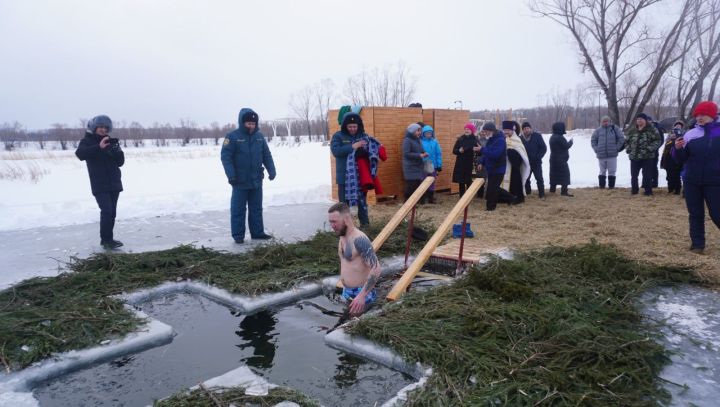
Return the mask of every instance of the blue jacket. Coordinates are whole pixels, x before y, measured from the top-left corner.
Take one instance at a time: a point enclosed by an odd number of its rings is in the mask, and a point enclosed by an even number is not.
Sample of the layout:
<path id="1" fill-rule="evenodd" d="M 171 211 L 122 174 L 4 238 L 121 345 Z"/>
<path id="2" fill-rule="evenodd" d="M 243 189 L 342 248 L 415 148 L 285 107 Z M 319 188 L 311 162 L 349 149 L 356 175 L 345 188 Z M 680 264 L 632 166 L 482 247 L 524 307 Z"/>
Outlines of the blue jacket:
<path id="1" fill-rule="evenodd" d="M 124 164 L 124 154 L 118 145 L 113 147 L 109 147 L 104 150 L 99 147 L 101 137 L 93 133 L 86 133 L 75 152 L 76 156 L 82 161 L 86 161 L 89 176 L 93 195 L 110 192 L 119 192 L 123 190 L 120 167 Z"/>
<path id="2" fill-rule="evenodd" d="M 343 121 L 341 125 L 341 130 L 337 132 L 332 136 L 331 143 L 331 151 L 336 160 L 336 184 L 343 185 L 346 181 L 346 168 L 347 158 L 353 151 L 352 144 L 360 140 L 364 133 L 364 127 L 359 115 L 355 113 L 346 113 L 343 117 Z M 358 124 L 358 130 L 357 134 L 353 136 L 348 133 L 347 126 L 353 117 Z"/>
<path id="3" fill-rule="evenodd" d="M 683 137 L 686 143 L 683 149 L 675 149 L 673 146 L 672 156 L 679 164 L 684 165 L 684 180 L 689 183 L 699 185 L 711 185 L 716 186 L 720 185 L 720 124 L 717 120 L 703 126 L 697 126 L 685 133 Z"/>
<path id="4" fill-rule="evenodd" d="M 507 159 L 506 142 L 504 134 L 500 131 L 498 131 L 488 139 L 485 145 L 481 150 L 482 154 L 480 161 L 488 175 L 498 175 L 506 173 L 506 163 Z"/>
<path id="5" fill-rule="evenodd" d="M 625 137 L 621 129 L 613 124 L 606 127 L 602 126 L 596 129 L 593 133 L 591 139 L 591 145 L 596 154 L 597 159 L 601 159 L 617 157 L 619 152 L 623 147 L 625 143 Z"/>
<path id="6" fill-rule="evenodd" d="M 528 158 L 530 164 L 540 164 L 547 151 L 547 147 L 545 143 L 541 134 L 537 132 L 532 132 L 529 140 L 526 140 L 525 136 L 521 134 L 520 138 L 526 150 Z"/>
<path id="7" fill-rule="evenodd" d="M 430 155 L 422 160 L 425 161 L 432 161 L 435 168 L 442 168 L 442 153 L 441 148 L 438 142 L 435 137 L 433 128 L 429 125 L 423 126 L 421 139 L 424 151 Z M 430 132 L 433 136 L 430 138 L 425 137 L 425 132 Z"/>
<path id="8" fill-rule="evenodd" d="M 238 116 L 239 128 L 227 134 L 223 142 L 221 153 L 221 160 L 228 180 L 236 179 L 238 183 L 235 187 L 242 189 L 256 189 L 261 187 L 265 169 L 267 170 L 270 178 L 275 178 L 276 172 L 272 156 L 264 136 L 258 128 L 250 135 L 241 121 L 241 117 L 247 112 L 252 112 L 252 109 L 242 108 Z"/>

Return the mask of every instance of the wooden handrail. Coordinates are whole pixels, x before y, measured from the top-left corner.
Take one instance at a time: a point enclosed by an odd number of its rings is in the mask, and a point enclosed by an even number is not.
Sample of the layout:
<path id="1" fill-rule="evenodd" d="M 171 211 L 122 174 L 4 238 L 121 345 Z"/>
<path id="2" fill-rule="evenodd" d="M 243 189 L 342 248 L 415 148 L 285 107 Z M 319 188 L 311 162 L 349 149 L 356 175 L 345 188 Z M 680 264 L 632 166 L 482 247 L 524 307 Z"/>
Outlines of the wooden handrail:
<path id="1" fill-rule="evenodd" d="M 431 176 L 427 176 L 414 192 L 394 215 L 372 242 L 372 246 L 375 252 L 377 253 L 386 241 L 412 209 L 415 206 L 435 180 L 435 178 Z M 339 279 L 336 285 L 338 288 L 342 288 L 342 283 Z"/>
<path id="2" fill-rule="evenodd" d="M 410 266 L 394 286 L 387 296 L 388 300 L 394 301 L 403 294 L 437 247 L 441 242 L 461 213 L 469 204 L 475 196 L 477 192 L 484 183 L 484 179 L 480 178 L 476 178 L 453 208 Z"/>

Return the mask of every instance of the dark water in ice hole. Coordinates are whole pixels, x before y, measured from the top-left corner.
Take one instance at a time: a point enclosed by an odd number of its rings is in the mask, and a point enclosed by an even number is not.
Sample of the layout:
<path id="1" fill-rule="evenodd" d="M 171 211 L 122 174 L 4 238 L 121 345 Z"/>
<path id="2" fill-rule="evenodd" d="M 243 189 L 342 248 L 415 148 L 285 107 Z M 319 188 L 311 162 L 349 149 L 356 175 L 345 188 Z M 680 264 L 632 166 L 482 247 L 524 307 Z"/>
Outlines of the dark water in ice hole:
<path id="1" fill-rule="evenodd" d="M 318 308 L 307 305 L 307 301 L 328 309 L 340 310 L 341 306 L 322 295 L 296 304 L 247 316 L 235 314 L 227 308 L 198 295 L 174 294 L 142 304 L 141 309 L 149 315 L 172 326 L 178 334 L 169 344 L 66 375 L 35 388 L 34 392 L 42 407 L 55 406 L 147 406 L 154 400 L 166 397 L 213 377 L 221 375 L 241 365 L 246 365 L 272 383 L 290 387 L 319 400 L 326 406 L 369 405 L 380 404 L 395 395 L 398 390 L 414 381 L 410 377 L 377 364 L 334 350 L 324 344 L 325 327 L 331 327 L 338 321 L 337 317 L 323 314 Z"/>

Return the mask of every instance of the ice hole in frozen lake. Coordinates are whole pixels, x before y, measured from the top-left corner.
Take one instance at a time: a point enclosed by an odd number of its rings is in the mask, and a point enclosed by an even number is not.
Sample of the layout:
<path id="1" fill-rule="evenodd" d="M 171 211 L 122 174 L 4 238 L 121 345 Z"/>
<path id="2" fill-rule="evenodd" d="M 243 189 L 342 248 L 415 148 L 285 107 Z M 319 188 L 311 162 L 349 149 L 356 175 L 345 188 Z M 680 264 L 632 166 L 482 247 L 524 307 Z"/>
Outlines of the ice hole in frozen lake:
<path id="1" fill-rule="evenodd" d="M 274 384 L 290 387 L 318 400 L 325 405 L 373 405 L 390 399 L 402 388 L 416 380 L 404 374 L 328 347 L 322 340 L 328 329 L 337 323 L 338 317 L 322 311 L 341 311 L 342 305 L 323 295 L 285 306 L 267 309 L 250 315 L 239 314 L 211 300 L 196 294 L 179 293 L 162 296 L 140 304 L 139 308 L 150 316 L 172 326 L 178 334 L 171 343 L 65 375 L 35 387 L 34 392 L 41 406 L 143 406 L 176 393 L 207 379 L 244 365 Z"/>

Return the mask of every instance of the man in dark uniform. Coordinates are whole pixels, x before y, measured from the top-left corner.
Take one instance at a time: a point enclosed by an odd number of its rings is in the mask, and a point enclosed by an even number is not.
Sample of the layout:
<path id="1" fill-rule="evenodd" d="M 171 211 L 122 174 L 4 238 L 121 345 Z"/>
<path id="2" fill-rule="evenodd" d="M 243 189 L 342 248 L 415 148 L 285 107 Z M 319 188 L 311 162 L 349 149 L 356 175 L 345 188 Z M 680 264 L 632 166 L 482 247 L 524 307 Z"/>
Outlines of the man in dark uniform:
<path id="1" fill-rule="evenodd" d="M 102 247 L 106 249 L 115 249 L 124 245 L 121 241 L 114 240 L 113 231 L 115 222 L 117 203 L 120 193 L 123 189 L 120 168 L 124 163 L 124 154 L 120 147 L 119 140 L 110 138 L 109 134 L 112 130 L 112 121 L 107 115 L 99 115 L 88 122 L 85 136 L 81 141 L 75 153 L 78 158 L 86 163 L 90 180 L 92 192 L 100 209 L 100 234 Z"/>
<path id="2" fill-rule="evenodd" d="M 236 243 L 240 244 L 244 243 L 245 233 L 246 207 L 248 214 L 247 218 L 252 239 L 267 240 L 273 237 L 265 233 L 264 229 L 262 209 L 262 184 L 264 176 L 264 170 L 267 169 L 270 181 L 276 177 L 276 172 L 272 156 L 265 138 L 258 128 L 258 114 L 249 108 L 242 108 L 239 114 L 239 128 L 227 134 L 224 140 L 221 152 L 221 160 L 229 183 L 232 187 L 231 208 L 231 230 L 232 236 Z"/>

